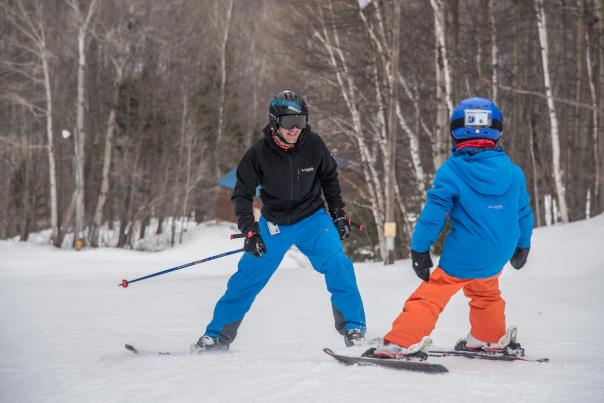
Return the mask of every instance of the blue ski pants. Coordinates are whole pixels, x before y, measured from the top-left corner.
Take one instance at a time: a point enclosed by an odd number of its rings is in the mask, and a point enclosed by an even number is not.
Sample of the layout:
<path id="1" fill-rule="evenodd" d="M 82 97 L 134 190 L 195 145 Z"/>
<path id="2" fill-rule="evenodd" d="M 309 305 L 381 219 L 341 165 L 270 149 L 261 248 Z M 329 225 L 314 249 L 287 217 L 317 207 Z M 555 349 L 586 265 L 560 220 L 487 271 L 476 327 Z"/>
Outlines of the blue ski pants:
<path id="1" fill-rule="evenodd" d="M 261 217 L 259 223 L 260 233 L 268 250 L 261 258 L 245 252 L 238 264 L 238 269 L 229 279 L 226 292 L 216 304 L 212 320 L 206 330 L 206 335 L 219 338 L 224 344 L 229 344 L 235 339 L 239 325 L 250 308 L 255 298 L 267 283 L 280 264 L 287 251 L 295 244 L 301 252 L 307 256 L 315 270 L 324 275 L 327 289 L 330 293 L 336 329 L 343 335 L 348 329 L 359 328 L 365 329 L 365 315 L 361 297 L 357 285 L 352 262 L 344 253 L 337 229 L 324 209 L 320 209 L 308 217 L 292 225 L 279 225 L 280 234 L 270 235 L 265 217 Z"/>

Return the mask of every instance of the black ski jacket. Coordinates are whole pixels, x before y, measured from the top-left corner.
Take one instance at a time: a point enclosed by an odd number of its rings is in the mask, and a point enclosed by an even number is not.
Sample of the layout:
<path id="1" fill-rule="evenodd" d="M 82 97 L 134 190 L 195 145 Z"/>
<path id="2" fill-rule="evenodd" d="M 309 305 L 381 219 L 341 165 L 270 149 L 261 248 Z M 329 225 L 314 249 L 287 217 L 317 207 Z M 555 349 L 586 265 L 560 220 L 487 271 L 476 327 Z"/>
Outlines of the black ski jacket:
<path id="1" fill-rule="evenodd" d="M 258 230 L 258 225 L 254 220 L 252 202 L 257 186 L 261 186 L 260 195 L 262 203 L 262 214 L 268 221 L 280 225 L 293 224 L 309 216 L 325 205 L 321 196 L 322 191 L 330 210 L 345 207 L 341 195 L 336 163 L 320 136 L 312 131 L 308 125 L 303 131 L 293 150 L 285 151 L 279 148 L 272 139 L 270 127 L 268 125 L 264 130 L 265 137 L 252 145 L 243 157 L 236 171 L 236 184 L 231 199 L 235 206 L 239 229 L 244 233 Z"/>

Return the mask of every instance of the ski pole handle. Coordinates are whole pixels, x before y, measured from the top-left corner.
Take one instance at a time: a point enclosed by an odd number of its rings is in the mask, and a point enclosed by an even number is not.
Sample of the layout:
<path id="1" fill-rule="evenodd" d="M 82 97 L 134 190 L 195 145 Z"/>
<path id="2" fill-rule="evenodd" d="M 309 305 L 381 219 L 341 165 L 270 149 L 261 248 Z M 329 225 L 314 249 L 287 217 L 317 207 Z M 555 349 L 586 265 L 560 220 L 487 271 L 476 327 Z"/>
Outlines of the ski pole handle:
<path id="1" fill-rule="evenodd" d="M 126 288 L 132 283 L 136 282 L 178 270 L 195 265 L 227 256 L 238 253 L 243 252 L 243 249 L 237 249 L 206 258 L 178 266 L 145 276 L 131 280 L 123 279 L 119 286 Z"/>
<path id="2" fill-rule="evenodd" d="M 364 224 L 362 224 L 354 222 L 350 219 L 349 218 L 349 223 L 350 227 L 361 232 L 365 232 L 365 228 Z M 240 233 L 238 234 L 231 234 L 230 237 L 231 240 L 235 239 L 246 238 L 247 238 L 246 234 Z"/>

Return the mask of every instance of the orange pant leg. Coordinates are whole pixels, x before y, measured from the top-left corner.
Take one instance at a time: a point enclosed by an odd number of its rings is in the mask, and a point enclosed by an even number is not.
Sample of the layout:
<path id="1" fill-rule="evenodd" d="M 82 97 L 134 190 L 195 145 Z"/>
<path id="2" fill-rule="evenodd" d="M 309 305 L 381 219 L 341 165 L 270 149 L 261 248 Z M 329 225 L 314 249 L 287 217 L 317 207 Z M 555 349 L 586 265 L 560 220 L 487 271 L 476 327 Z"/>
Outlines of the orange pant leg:
<path id="1" fill-rule="evenodd" d="M 433 330 L 440 314 L 452 296 L 456 293 L 466 284 L 472 281 L 471 279 L 461 279 L 447 275 L 441 268 L 437 268 L 431 275 L 428 282 L 422 282 L 415 292 L 407 299 L 400 315 L 395 319 L 391 331 L 384 336 L 385 340 L 399 345 L 404 347 L 408 347 L 420 341 L 425 336 L 429 335 Z"/>
<path id="2" fill-rule="evenodd" d="M 497 276 L 485 279 L 476 279 L 466 284 L 463 289 L 466 296 L 472 300 L 469 302 L 470 312 L 471 334 L 477 339 L 485 342 L 496 343 L 506 333 L 505 318 L 505 301 L 502 299 L 498 282 L 499 274 Z"/>

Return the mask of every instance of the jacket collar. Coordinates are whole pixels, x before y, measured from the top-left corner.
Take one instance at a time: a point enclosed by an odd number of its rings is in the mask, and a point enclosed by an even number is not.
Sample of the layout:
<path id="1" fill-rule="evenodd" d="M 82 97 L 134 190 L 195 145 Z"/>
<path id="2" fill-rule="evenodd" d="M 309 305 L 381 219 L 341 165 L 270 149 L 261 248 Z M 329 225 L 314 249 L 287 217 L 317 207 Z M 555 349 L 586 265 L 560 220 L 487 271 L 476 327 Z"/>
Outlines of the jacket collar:
<path id="1" fill-rule="evenodd" d="M 307 138 L 307 134 L 311 129 L 308 124 L 302 131 L 298 140 L 294 145 L 293 150 L 286 151 L 282 149 L 276 144 L 272 137 L 272 131 L 269 124 L 263 130 L 265 138 L 265 143 L 269 144 L 269 147 L 280 152 L 285 153 L 289 153 L 298 151 L 302 147 L 303 147 L 306 142 Z"/>

